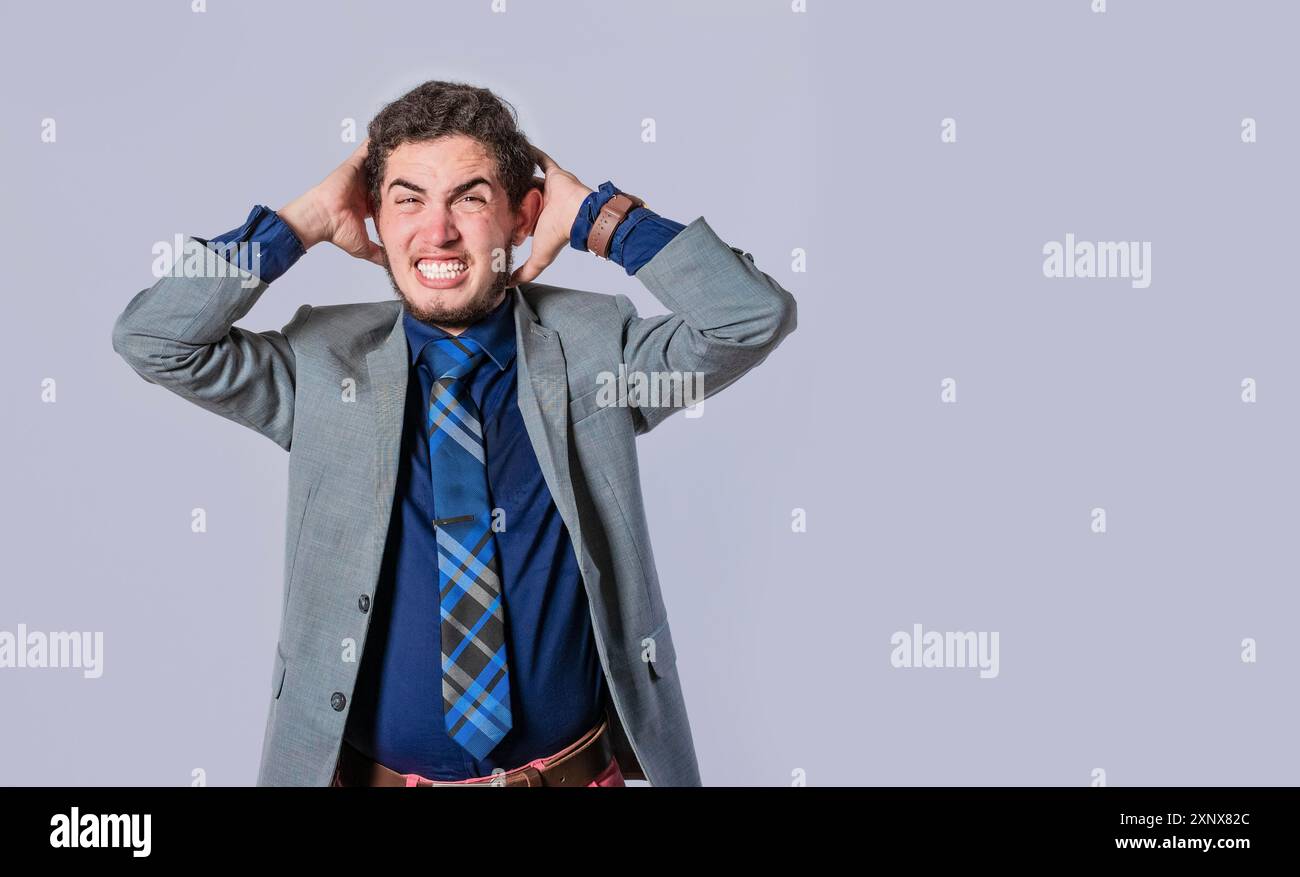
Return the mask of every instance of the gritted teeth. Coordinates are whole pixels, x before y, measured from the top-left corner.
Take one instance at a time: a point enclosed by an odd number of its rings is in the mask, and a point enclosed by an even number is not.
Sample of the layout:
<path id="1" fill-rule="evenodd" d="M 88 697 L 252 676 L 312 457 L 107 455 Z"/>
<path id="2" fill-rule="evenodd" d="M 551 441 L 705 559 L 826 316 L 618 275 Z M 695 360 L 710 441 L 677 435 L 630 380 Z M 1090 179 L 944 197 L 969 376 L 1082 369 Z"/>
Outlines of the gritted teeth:
<path id="1" fill-rule="evenodd" d="M 433 278 L 454 276 L 467 269 L 467 265 L 460 259 L 436 260 L 422 259 L 417 263 L 416 267 L 424 276 Z"/>

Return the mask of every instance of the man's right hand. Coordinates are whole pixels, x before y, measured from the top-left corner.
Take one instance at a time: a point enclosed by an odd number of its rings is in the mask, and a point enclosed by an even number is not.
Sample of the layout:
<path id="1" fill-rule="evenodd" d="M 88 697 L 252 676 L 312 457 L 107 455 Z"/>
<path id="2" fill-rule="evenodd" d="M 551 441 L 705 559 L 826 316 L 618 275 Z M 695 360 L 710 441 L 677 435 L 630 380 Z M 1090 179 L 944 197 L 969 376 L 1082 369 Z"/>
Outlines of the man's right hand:
<path id="1" fill-rule="evenodd" d="M 365 220 L 372 215 L 364 175 L 364 166 L 368 145 L 368 137 L 358 147 L 349 158 L 321 182 L 279 210 L 277 214 L 297 235 L 306 250 L 323 241 L 329 241 L 351 255 L 384 266 L 386 257 L 383 247 L 370 240 Z"/>

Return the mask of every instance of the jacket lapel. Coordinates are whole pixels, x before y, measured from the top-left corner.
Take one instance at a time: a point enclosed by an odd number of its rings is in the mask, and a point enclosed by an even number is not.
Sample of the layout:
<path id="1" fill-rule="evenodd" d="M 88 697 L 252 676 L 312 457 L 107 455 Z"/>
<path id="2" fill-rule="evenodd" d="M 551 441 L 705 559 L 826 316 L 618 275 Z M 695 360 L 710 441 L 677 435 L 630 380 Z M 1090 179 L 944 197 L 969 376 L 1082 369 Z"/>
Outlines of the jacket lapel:
<path id="1" fill-rule="evenodd" d="M 560 338 L 554 330 L 541 325 L 520 289 L 513 287 L 517 351 L 517 401 L 544 478 L 570 534 L 580 569 L 585 566 L 580 523 L 570 476 L 569 456 L 567 371 Z"/>
<path id="2" fill-rule="evenodd" d="M 379 550 L 373 563 L 376 573 L 380 564 L 394 498 L 410 364 L 408 344 L 404 333 L 402 302 L 395 302 L 395 317 L 392 327 L 380 344 L 366 354 L 368 386 L 373 390 L 375 401 L 372 423 L 376 466 L 373 483 L 375 487 L 377 525 L 375 531 Z"/>

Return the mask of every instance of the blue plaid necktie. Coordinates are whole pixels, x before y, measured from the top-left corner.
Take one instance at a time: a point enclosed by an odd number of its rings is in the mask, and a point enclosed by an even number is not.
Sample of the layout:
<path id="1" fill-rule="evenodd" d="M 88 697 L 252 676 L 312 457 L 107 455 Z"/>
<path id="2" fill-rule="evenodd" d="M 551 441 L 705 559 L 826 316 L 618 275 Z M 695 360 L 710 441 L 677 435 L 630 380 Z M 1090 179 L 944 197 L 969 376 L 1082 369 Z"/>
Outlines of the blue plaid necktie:
<path id="1" fill-rule="evenodd" d="M 443 709 L 447 734 L 476 758 L 481 759 L 503 738 L 512 725 L 502 590 L 488 494 L 483 435 L 479 413 L 469 391 L 470 374 L 487 357 L 480 344 L 468 337 L 446 337 L 431 342 L 425 347 L 436 377 L 430 396 L 427 423 L 434 506 L 440 600 Z"/>

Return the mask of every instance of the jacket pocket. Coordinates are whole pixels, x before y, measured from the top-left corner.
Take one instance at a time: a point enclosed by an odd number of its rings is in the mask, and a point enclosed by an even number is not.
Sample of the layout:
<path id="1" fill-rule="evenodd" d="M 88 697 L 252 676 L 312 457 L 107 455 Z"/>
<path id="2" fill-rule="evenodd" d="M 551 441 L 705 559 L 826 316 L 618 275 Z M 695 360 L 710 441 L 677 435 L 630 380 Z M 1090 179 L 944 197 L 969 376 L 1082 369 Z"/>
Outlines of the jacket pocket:
<path id="1" fill-rule="evenodd" d="M 651 678 L 663 678 L 674 671 L 676 662 L 676 654 L 668 622 L 666 618 L 656 629 L 640 638 L 640 659 L 648 666 Z"/>
<path id="2" fill-rule="evenodd" d="M 282 690 L 287 667 L 287 660 L 283 653 L 281 643 L 277 642 L 272 678 L 272 690 L 273 698 L 278 699 Z"/>
<path id="3" fill-rule="evenodd" d="M 571 401 L 569 405 L 570 423 L 575 425 L 590 416 L 604 410 L 607 406 L 598 405 L 597 398 L 600 389 L 599 385 L 597 388 L 587 392 Z"/>
<path id="4" fill-rule="evenodd" d="M 299 551 L 301 547 L 304 530 L 304 524 L 320 479 L 319 474 L 309 488 L 303 504 L 302 513 L 299 520 L 297 541 L 296 540 L 290 562 L 286 587 L 291 583 Z"/>
<path id="5" fill-rule="evenodd" d="M 602 468 L 599 473 L 612 501 L 626 539 L 631 546 L 637 560 L 638 572 L 647 606 L 654 608 L 661 601 L 652 590 L 651 582 L 653 566 L 631 527 L 628 517 L 623 510 L 623 504 L 616 489 Z M 617 551 L 618 545 L 611 545 L 612 550 Z"/>
<path id="6" fill-rule="evenodd" d="M 297 559 L 301 549 L 305 531 L 305 525 L 315 493 L 319 484 L 321 476 L 318 474 L 309 487 L 307 494 L 304 500 L 302 512 L 298 524 L 297 537 L 289 560 L 287 576 L 283 584 L 284 589 L 281 622 L 282 626 L 287 623 L 287 615 L 291 590 L 297 565 Z"/>

